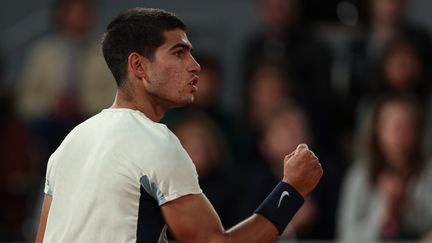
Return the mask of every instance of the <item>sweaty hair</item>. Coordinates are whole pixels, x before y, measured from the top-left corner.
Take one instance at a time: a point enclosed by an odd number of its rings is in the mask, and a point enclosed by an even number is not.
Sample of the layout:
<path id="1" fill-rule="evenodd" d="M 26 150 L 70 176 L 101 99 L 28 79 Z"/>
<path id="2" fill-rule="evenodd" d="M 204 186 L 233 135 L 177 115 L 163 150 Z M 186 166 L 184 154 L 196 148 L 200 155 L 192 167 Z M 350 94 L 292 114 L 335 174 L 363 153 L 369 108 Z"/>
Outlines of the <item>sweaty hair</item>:
<path id="1" fill-rule="evenodd" d="M 127 63 L 128 57 L 132 52 L 136 52 L 152 61 L 157 48 L 162 45 L 165 41 L 163 34 L 166 31 L 173 30 L 179 28 L 186 31 L 186 25 L 176 16 L 172 13 L 160 9 L 140 8 L 132 8 L 122 13 L 111 21 L 106 30 L 102 42 L 102 49 L 105 60 L 115 79 L 118 87 L 121 87 L 127 77 Z"/>

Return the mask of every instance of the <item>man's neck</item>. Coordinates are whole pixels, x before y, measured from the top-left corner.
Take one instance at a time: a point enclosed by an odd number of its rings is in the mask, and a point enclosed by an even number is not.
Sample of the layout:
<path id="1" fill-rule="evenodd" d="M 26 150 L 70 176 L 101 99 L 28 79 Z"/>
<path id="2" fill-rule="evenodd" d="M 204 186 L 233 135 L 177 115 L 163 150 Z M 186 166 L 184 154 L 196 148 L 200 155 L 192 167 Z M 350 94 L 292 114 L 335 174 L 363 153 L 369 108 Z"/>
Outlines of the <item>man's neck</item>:
<path id="1" fill-rule="evenodd" d="M 115 99 L 113 103 L 112 108 L 126 108 L 130 109 L 137 110 L 145 114 L 147 117 L 155 122 L 159 122 L 165 114 L 166 110 L 164 107 L 155 104 L 155 102 L 151 102 L 151 98 L 144 100 L 137 100 L 137 98 L 130 95 L 118 89 Z"/>

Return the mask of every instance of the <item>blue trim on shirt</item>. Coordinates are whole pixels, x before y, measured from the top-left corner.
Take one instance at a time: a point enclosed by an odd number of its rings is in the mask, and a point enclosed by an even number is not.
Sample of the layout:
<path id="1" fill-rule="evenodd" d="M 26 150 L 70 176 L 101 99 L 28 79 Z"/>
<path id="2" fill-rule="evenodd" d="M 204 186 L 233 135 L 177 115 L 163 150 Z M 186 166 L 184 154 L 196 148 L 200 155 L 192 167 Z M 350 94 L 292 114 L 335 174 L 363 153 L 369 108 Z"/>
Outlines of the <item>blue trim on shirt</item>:
<path id="1" fill-rule="evenodd" d="M 47 184 L 44 186 L 48 188 L 48 192 L 47 190 L 46 194 L 52 196 L 53 194 L 51 187 L 49 184 L 49 182 L 46 178 L 46 183 Z"/>
<path id="2" fill-rule="evenodd" d="M 166 201 L 165 197 L 161 191 L 159 189 L 156 184 L 151 181 L 150 180 L 147 176 L 144 176 L 140 178 L 141 185 L 149 195 L 153 197 L 156 201 L 157 200 L 159 206 L 165 203 L 166 203 Z"/>
<path id="3" fill-rule="evenodd" d="M 160 190 L 155 187 L 154 183 L 150 183 L 147 177 L 143 177 L 141 180 L 140 192 L 141 194 L 139 204 L 138 216 L 137 229 L 137 243 L 146 242 L 158 242 L 162 236 L 166 243 L 166 232 L 165 222 L 162 215 L 159 205 L 163 198 L 160 197 L 161 193 L 159 194 Z"/>

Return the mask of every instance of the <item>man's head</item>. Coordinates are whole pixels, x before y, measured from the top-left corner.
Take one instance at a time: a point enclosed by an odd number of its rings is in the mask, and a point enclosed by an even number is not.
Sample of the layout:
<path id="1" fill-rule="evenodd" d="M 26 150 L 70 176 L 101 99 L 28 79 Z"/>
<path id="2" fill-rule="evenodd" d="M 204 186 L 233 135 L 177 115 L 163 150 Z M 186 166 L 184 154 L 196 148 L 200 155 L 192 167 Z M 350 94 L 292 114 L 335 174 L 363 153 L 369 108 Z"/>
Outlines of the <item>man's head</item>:
<path id="1" fill-rule="evenodd" d="M 173 14 L 163 10 L 157 9 L 133 8 L 117 16 L 107 27 L 102 44 L 103 55 L 117 83 L 118 87 L 122 89 L 127 83 L 133 86 L 134 91 L 141 92 L 141 95 L 147 95 L 153 100 L 168 107 L 185 105 L 193 101 L 193 94 L 196 90 L 197 73 L 201 68 L 191 55 L 192 46 L 186 35 L 186 26 L 180 19 Z"/>
<path id="2" fill-rule="evenodd" d="M 118 86 L 121 86 L 124 81 L 127 77 L 127 64 L 129 53 L 136 52 L 151 60 L 153 59 L 156 49 L 165 42 L 163 33 L 169 30 L 173 30 L 178 28 L 185 31 L 187 26 L 177 17 L 173 14 L 160 9 L 134 8 L 126 11 L 113 19 L 106 29 L 102 43 L 102 49 L 104 57 L 110 69 L 113 74 Z"/>

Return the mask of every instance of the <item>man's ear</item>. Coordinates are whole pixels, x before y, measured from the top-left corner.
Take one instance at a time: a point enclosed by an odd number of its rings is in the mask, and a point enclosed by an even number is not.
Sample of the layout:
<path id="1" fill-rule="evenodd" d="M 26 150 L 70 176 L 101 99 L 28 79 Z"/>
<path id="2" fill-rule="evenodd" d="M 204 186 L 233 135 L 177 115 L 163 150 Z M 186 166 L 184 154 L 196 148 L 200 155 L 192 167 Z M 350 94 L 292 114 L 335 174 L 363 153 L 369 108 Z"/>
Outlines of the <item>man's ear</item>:
<path id="1" fill-rule="evenodd" d="M 132 52 L 128 57 L 128 66 L 129 74 L 133 77 L 137 78 L 140 80 L 146 78 L 146 70 L 148 59 L 135 52 Z"/>

